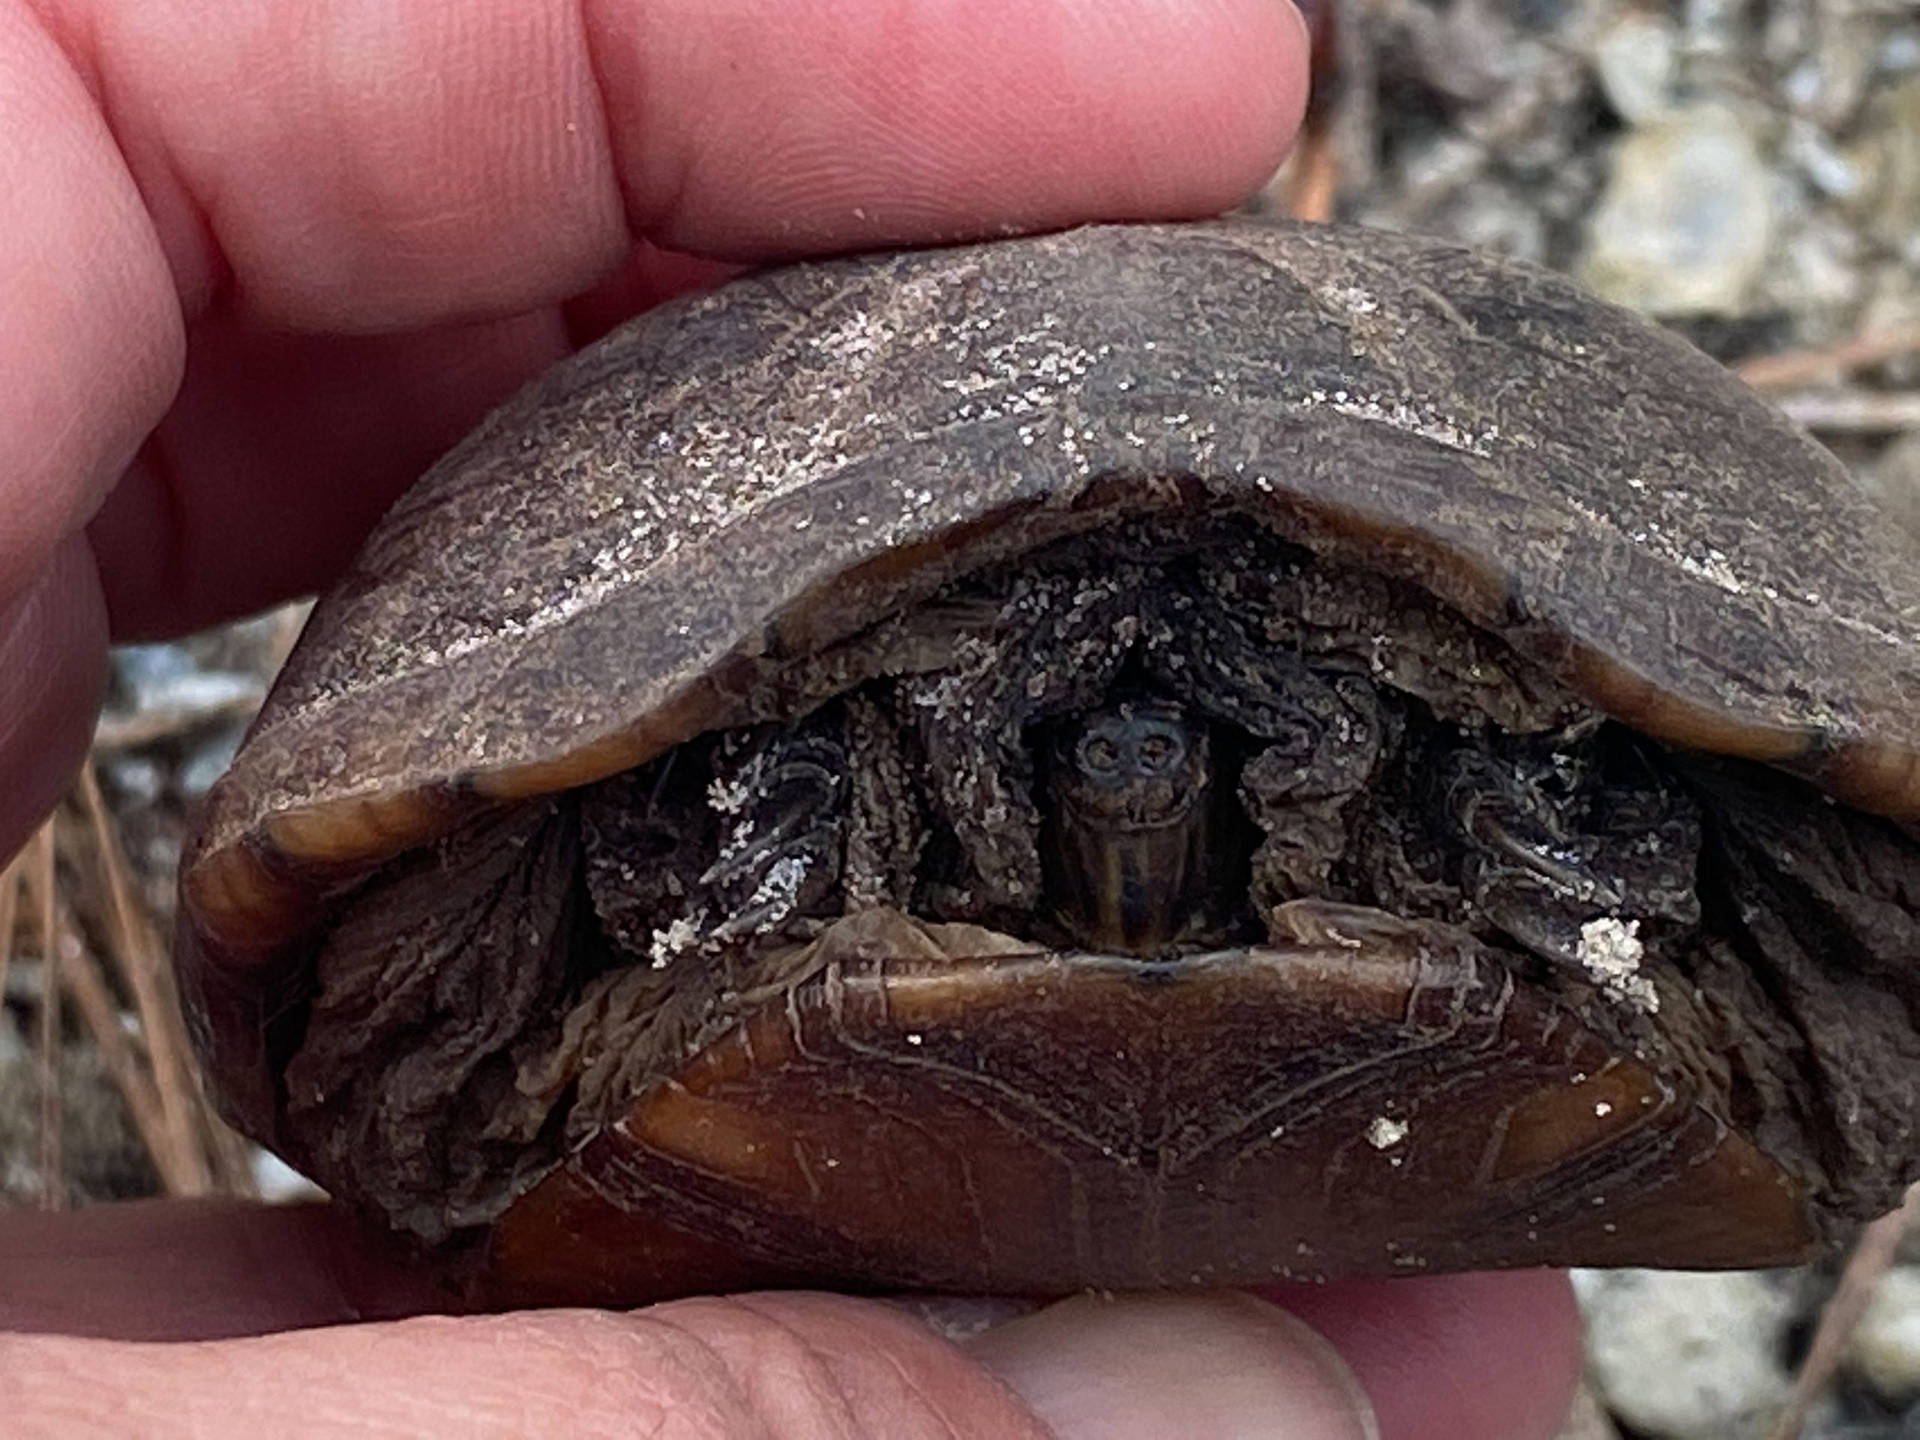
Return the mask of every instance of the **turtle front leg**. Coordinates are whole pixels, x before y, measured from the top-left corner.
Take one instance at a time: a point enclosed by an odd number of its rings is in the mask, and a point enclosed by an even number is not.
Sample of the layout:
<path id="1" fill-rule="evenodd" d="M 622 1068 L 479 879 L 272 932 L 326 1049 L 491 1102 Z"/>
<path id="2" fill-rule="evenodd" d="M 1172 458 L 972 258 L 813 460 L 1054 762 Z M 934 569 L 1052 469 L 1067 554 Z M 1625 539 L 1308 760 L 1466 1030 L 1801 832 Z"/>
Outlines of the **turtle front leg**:
<path id="1" fill-rule="evenodd" d="M 1453 750 L 1434 770 L 1443 818 L 1461 852 L 1460 885 L 1477 915 L 1543 959 L 1581 967 L 1586 930 L 1596 921 L 1692 928 L 1701 918 L 1695 884 L 1702 833 L 1696 805 L 1676 787 L 1661 782 L 1634 743 L 1605 732 L 1587 737 L 1566 733 Z"/>
<path id="2" fill-rule="evenodd" d="M 821 911 L 837 897 L 841 883 L 849 778 L 848 752 L 839 726 L 818 717 L 797 728 L 766 726 L 728 736 L 717 752 L 707 801 L 723 820 L 719 854 L 698 879 L 715 914 L 723 917 L 708 933 L 720 941 L 770 934 L 783 928 L 791 918 Z"/>

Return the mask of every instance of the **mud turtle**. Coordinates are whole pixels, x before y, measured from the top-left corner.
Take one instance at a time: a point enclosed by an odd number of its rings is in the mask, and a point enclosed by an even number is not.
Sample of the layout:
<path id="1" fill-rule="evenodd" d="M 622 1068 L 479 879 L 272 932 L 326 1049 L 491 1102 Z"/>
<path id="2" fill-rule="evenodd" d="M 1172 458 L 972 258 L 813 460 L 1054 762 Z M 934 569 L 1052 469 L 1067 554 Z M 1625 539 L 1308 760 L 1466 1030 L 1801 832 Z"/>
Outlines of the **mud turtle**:
<path id="1" fill-rule="evenodd" d="M 314 619 L 191 845 L 183 876 L 182 979 L 217 1089 L 242 1125 L 492 1301 L 634 1301 L 678 1289 L 789 1282 L 1021 1292 L 1546 1263 L 1742 1266 L 1793 1261 L 1892 1200 L 1920 1157 L 1920 588 L 1913 554 L 1827 455 L 1686 344 L 1543 273 L 1427 241 L 1347 229 L 1218 224 L 1121 228 L 777 269 L 659 309 L 557 368 L 491 417 L 398 504 Z"/>

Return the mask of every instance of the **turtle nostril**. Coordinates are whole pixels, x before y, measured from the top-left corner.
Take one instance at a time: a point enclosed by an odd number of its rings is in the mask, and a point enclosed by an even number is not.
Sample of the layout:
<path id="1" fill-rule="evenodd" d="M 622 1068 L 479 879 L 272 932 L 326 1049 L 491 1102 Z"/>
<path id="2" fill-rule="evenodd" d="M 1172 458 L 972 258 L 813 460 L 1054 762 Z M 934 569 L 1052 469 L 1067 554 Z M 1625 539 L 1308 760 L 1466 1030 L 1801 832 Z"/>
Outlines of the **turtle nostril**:
<path id="1" fill-rule="evenodd" d="M 1179 760 L 1180 746 L 1174 737 L 1163 733 L 1155 733 L 1145 736 L 1139 743 L 1137 752 L 1140 772 L 1151 776 L 1163 773 Z"/>

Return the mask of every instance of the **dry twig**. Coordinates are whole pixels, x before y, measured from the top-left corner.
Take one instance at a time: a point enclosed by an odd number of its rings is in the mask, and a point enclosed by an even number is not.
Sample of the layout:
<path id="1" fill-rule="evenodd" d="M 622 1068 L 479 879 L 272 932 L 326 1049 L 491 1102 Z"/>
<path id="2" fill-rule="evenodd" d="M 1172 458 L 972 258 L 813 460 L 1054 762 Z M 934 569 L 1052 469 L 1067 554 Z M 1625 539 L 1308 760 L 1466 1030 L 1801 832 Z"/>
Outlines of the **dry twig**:
<path id="1" fill-rule="evenodd" d="M 1920 325 L 1858 336 L 1827 346 L 1809 347 L 1753 357 L 1734 366 L 1735 373 L 1750 386 L 1768 391 L 1839 382 L 1852 372 L 1920 349 Z"/>
<path id="2" fill-rule="evenodd" d="M 197 1090 L 186 1064 L 187 1042 L 158 938 L 146 916 L 136 908 L 118 835 L 105 807 L 91 764 L 82 768 L 78 789 L 110 911 L 114 941 L 108 952 L 134 1002 L 151 1067 L 149 1090 L 158 1107 L 159 1129 L 148 1145 L 170 1193 L 188 1195 L 205 1194 L 213 1185 L 196 1124 Z"/>
<path id="3" fill-rule="evenodd" d="M 55 877 L 55 847 L 54 820 L 47 820 L 29 843 L 31 877 L 40 917 L 39 935 L 41 975 L 36 1051 L 39 1104 L 38 1126 L 40 1193 L 41 1209 L 57 1210 L 65 1207 L 61 1137 L 59 1058 L 60 976 Z"/>
<path id="4" fill-rule="evenodd" d="M 1882 392 L 1855 390 L 1807 391 L 1774 396 L 1775 404 L 1798 423 L 1811 430 L 1833 433 L 1888 433 L 1920 429 L 1920 392 Z"/>
<path id="5" fill-rule="evenodd" d="M 96 751 L 114 752 L 135 749 L 179 736 L 206 725 L 245 720 L 258 710 L 266 692 L 262 689 L 236 693 L 211 704 L 191 707 L 181 706 L 138 711 L 125 715 L 104 715 L 97 721 L 93 743 Z"/>
<path id="6" fill-rule="evenodd" d="M 1920 1184 L 1908 1190 L 1904 1205 L 1898 1211 L 1874 1221 L 1863 1230 L 1847 1262 L 1833 1296 L 1827 1301 L 1785 1410 L 1769 1433 L 1768 1440 L 1798 1440 L 1812 1405 L 1825 1390 L 1842 1363 L 1849 1342 L 1880 1279 L 1893 1262 L 1898 1245 L 1910 1225 L 1920 1225 Z"/>
<path id="7" fill-rule="evenodd" d="M 26 850 L 24 849 L 0 868 L 0 1001 L 4 998 L 13 949 L 20 896 L 25 883 Z"/>

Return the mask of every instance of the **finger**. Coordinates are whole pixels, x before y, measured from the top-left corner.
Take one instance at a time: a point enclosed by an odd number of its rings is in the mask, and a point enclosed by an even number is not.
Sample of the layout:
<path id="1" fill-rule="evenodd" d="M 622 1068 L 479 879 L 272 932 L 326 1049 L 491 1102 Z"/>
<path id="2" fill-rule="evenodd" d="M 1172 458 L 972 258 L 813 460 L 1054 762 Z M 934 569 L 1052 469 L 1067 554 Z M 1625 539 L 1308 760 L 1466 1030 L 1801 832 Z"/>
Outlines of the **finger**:
<path id="1" fill-rule="evenodd" d="M 186 392 L 94 528 L 117 635 L 137 637 L 183 629 L 311 587 L 337 571 L 371 518 L 485 408 L 558 356 L 566 335 L 551 308 L 628 255 L 627 269 L 570 312 L 591 331 L 699 275 L 680 254 L 633 242 L 637 233 L 690 249 L 754 256 L 1004 231 L 1091 217 L 1196 213 L 1227 205 L 1266 174 L 1298 123 L 1302 37 L 1293 9 L 1274 0 L 966 5 L 930 0 L 828 5 L 773 16 L 763 4 L 673 0 L 587 8 L 497 3 L 335 7 L 327 34 L 298 46 L 268 18 L 217 46 L 200 2 L 117 9 L 93 46 L 95 66 L 112 76 L 138 167 L 184 291 L 204 299 L 225 284 L 232 304 L 198 324 Z M 258 337 L 261 319 L 309 330 L 435 328 L 384 344 L 375 364 L 343 367 L 340 342 Z M 449 322 L 521 311 L 517 344 L 487 343 L 488 365 L 451 363 L 486 327 Z M 365 46 L 394 82 L 362 104 Z M 231 94 L 234 113 L 183 98 Z"/>
<path id="2" fill-rule="evenodd" d="M 1126 1296 L 1083 1296 L 1000 1326 L 975 1341 L 969 1349 L 1030 1403 L 1059 1436 L 1098 1436 L 1105 1440 L 1161 1440 L 1167 1436 L 1288 1437 L 1292 1440 L 1372 1440 L 1377 1434 L 1367 1396 L 1335 1350 L 1297 1318 L 1250 1295 L 1236 1292 Z"/>
<path id="3" fill-rule="evenodd" d="M 678 250 L 751 258 L 1041 226 L 1091 217 L 1206 213 L 1232 203 L 1273 167 L 1297 124 L 1304 86 L 1304 29 L 1295 10 L 1270 0 L 841 0 L 796 7 L 755 0 L 448 0 L 402 7 L 362 0 L 325 7 L 198 0 L 152 0 L 137 6 L 98 6 L 84 41 L 182 287 L 195 300 L 228 288 L 248 311 L 299 328 L 384 330 L 529 309 L 575 293 L 609 270 L 640 236 Z"/>
<path id="4" fill-rule="evenodd" d="M 757 0 L 600 1 L 446 0 L 398 8 L 368 0 L 326 7 L 170 0 L 135 6 L 0 3 L 0 95 L 13 132 L 35 137 L 0 157 L 8 203 L 0 237 L 0 604 L 40 578 L 54 546 L 93 511 L 172 398 L 181 372 L 183 316 L 221 311 L 296 329 L 388 332 L 545 311 L 613 270 L 643 231 L 674 246 L 750 256 L 1112 216 L 1217 209 L 1253 183 L 1288 141 L 1300 107 L 1302 35 L 1292 8 L 1272 0 L 897 1 L 782 8 Z M 98 538 L 114 623 L 128 634 L 198 622 L 315 584 L 431 452 L 552 355 L 536 344 L 467 373 L 435 374 L 449 341 L 437 336 L 413 354 L 418 413 L 396 416 L 379 399 L 397 364 L 342 375 L 309 407 L 299 366 L 234 366 L 242 377 L 172 426 L 133 472 Z M 14 675 L 0 692 L 0 773 L 25 765 L 26 710 L 44 675 Z M 223 506 L 244 488 L 256 492 L 247 530 L 223 521 Z M 0 854 L 20 839 L 19 802 L 0 807 Z M 250 419 L 276 398 L 266 377 L 281 384 L 271 433 Z M 98 672 L 97 650 L 60 663 Z M 94 100 L 111 99 L 111 131 Z"/>
<path id="5" fill-rule="evenodd" d="M 59 797 L 85 754 L 105 684 L 106 615 L 91 553 L 79 535 L 59 545 L 50 562 L 23 589 L 0 601 L 0 867 Z"/>
<path id="6" fill-rule="evenodd" d="M 1383 1440 L 1444 1440 L 1463 1435 L 1482 1440 L 1545 1440 L 1560 1433 L 1580 1368 L 1580 1320 L 1564 1273 L 1539 1270 L 1381 1280 L 1356 1280 L 1325 1287 L 1293 1286 L 1266 1292 L 1329 1339 L 1349 1363 L 1375 1404 Z"/>
<path id="7" fill-rule="evenodd" d="M 70 1213 L 0 1210 L 0 1329 L 143 1341 L 206 1340 L 417 1314 L 448 1307 L 446 1296 L 416 1267 L 372 1253 L 365 1234 L 332 1206 L 317 1204 L 266 1205 L 228 1200 L 171 1200 L 120 1203 Z"/>
<path id="8" fill-rule="evenodd" d="M 232 1341 L 160 1346 L 42 1337 L 0 1340 L 0 1397 L 14 1434 L 119 1434 L 134 1415 L 143 1434 L 364 1433 L 387 1434 L 662 1433 L 709 1436 L 960 1436 L 1119 1440 L 1175 1434 L 1327 1440 L 1402 1440 L 1471 1434 L 1478 1440 L 1546 1440 L 1553 1430 L 1483 1404 L 1473 1414 L 1486 1428 L 1450 1430 L 1458 1411 L 1420 1414 L 1389 1394 L 1412 1423 L 1383 1422 L 1329 1342 L 1293 1317 L 1246 1294 L 1205 1293 L 1070 1300 L 992 1331 L 963 1350 L 941 1340 L 897 1307 L 830 1296 L 786 1293 L 678 1302 L 624 1315 L 577 1311 L 350 1326 Z M 1492 1295 L 1456 1312 L 1463 1343 L 1447 1357 L 1477 1375 L 1490 1358 L 1470 1342 Z M 1399 1372 L 1399 1383 L 1435 1383 L 1416 1367 Z"/>
<path id="9" fill-rule="evenodd" d="M 179 310 L 160 248 L 137 190 L 83 81 L 59 49 L 19 5 L 0 0 L 0 132 L 31 141 L 0 146 L 0 322 L 0 604 L 13 599 L 29 584 L 47 585 L 43 570 L 55 545 L 79 526 L 129 459 L 177 385 L 183 347 Z M 0 711 L 0 732 L 17 722 Z"/>
<path id="10" fill-rule="evenodd" d="M 1289 1287 L 1271 1292 L 1313 1329 L 1273 1317 L 1270 1307 L 1215 1297 L 1190 1310 L 1167 1298 L 1068 1303 L 990 1332 L 973 1351 L 1063 1432 L 1126 1436 L 1117 1426 L 1128 1412 L 1149 1420 L 1169 1404 L 1190 1417 L 1213 1404 L 1335 1425 L 1352 1412 L 1354 1387 L 1369 1397 L 1384 1440 L 1425 1440 L 1471 1434 L 1478 1440 L 1542 1440 L 1555 1433 L 1578 1371 L 1578 1321 L 1563 1277 L 1547 1271 Z M 345 1219 L 325 1206 L 275 1207 L 206 1201 L 127 1204 L 71 1214 L 0 1213 L 0 1329 L 131 1340 L 195 1341 L 415 1313 L 436 1308 L 440 1296 L 419 1272 L 371 1257 Z M 1158 1433 L 1203 1433 L 1176 1425 Z"/>
<path id="11" fill-rule="evenodd" d="M 1549 1271 L 1349 1281 L 1271 1290 L 1272 1307 L 1250 1297 L 1134 1297 L 1119 1307 L 1089 1296 L 991 1330 L 972 1348 L 1063 1431 L 1124 1439 L 1182 1434 L 1322 1436 L 1377 1435 L 1382 1440 L 1551 1440 L 1567 1414 L 1580 1365 L 1579 1323 L 1564 1276 Z"/>
<path id="12" fill-rule="evenodd" d="M 1023 1403 L 957 1348 L 891 1306 L 830 1296 L 788 1295 L 681 1302 L 631 1314 L 558 1310 L 491 1317 L 434 1317 L 217 1342 L 160 1346 L 48 1337 L 0 1337 L 0 1407 L 11 1435 L 282 1436 L 377 1434 L 389 1436 L 659 1435 L 725 1440 L 759 1437 L 901 1440 L 965 1437 L 1045 1440 L 1046 1433 Z"/>
<path id="13" fill-rule="evenodd" d="M 184 385 L 166 418 L 89 527 L 117 640 L 180 633 L 322 587 L 338 573 L 391 499 L 492 406 L 569 349 L 567 329 L 556 308 L 514 317 L 389 336 L 258 333 L 221 311 L 196 322 Z"/>

